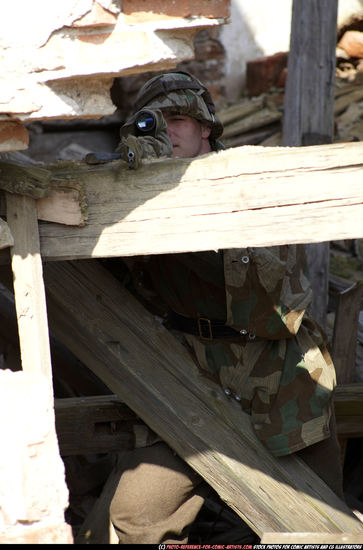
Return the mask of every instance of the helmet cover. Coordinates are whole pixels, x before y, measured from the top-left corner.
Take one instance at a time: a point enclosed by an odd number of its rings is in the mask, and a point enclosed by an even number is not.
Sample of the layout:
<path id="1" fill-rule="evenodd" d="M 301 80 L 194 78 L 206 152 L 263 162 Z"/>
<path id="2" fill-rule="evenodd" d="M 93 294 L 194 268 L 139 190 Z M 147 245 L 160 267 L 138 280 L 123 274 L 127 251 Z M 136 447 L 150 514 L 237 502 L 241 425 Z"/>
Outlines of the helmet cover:
<path id="1" fill-rule="evenodd" d="M 171 72 L 156 76 L 149 80 L 140 90 L 136 98 L 134 108 L 134 112 L 144 109 L 158 109 L 168 112 L 192 117 L 208 125 L 211 129 L 211 137 L 213 141 L 219 138 L 223 132 L 223 125 L 219 120 L 215 113 L 215 107 L 209 92 L 200 81 L 188 73 L 184 72 Z"/>

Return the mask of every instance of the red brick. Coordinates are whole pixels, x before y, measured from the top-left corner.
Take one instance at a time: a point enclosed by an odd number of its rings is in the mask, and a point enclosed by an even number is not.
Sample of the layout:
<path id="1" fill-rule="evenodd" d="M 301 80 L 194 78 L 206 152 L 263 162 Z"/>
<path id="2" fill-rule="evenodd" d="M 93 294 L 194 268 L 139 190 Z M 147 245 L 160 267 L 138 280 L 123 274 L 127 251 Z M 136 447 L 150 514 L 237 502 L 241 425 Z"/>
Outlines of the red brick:
<path id="1" fill-rule="evenodd" d="M 0 122 L 0 151 L 7 152 L 27 149 L 29 145 L 29 136 L 28 132 L 25 127 L 21 124 L 15 121 L 4 122 Z"/>
<path id="2" fill-rule="evenodd" d="M 250 96 L 257 96 L 267 91 L 274 86 L 279 86 L 284 83 L 286 75 L 281 74 L 287 66 L 288 52 L 279 52 L 273 55 L 252 60 L 247 63 L 246 82 L 247 89 Z"/>
<path id="3" fill-rule="evenodd" d="M 363 32 L 359 31 L 352 30 L 346 31 L 341 39 L 337 45 L 344 50 L 350 57 L 363 58 Z"/>
<path id="4" fill-rule="evenodd" d="M 123 12 L 126 17 L 126 22 L 130 23 L 129 18 L 137 19 L 139 11 L 142 16 L 142 21 L 157 19 L 157 18 L 178 17 L 183 18 L 193 16 L 201 16 L 209 18 L 228 18 L 230 15 L 230 0 L 180 0 L 173 2 L 169 0 L 123 0 L 122 5 Z"/>

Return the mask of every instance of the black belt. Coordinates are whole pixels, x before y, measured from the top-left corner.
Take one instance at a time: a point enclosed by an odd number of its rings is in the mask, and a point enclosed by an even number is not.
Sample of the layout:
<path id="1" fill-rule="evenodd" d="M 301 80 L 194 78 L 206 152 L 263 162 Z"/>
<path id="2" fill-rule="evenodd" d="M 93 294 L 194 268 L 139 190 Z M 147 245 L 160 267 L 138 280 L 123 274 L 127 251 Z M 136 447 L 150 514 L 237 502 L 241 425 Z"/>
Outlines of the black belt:
<path id="1" fill-rule="evenodd" d="M 225 325 L 224 321 L 212 320 L 204 317 L 200 317 L 197 319 L 188 318 L 173 311 L 169 311 L 168 316 L 168 320 L 171 327 L 180 331 L 199 336 L 202 340 L 206 340 L 210 341 L 215 339 L 232 338 L 237 338 L 244 341 L 256 341 L 255 336 L 247 331 L 239 331 Z"/>

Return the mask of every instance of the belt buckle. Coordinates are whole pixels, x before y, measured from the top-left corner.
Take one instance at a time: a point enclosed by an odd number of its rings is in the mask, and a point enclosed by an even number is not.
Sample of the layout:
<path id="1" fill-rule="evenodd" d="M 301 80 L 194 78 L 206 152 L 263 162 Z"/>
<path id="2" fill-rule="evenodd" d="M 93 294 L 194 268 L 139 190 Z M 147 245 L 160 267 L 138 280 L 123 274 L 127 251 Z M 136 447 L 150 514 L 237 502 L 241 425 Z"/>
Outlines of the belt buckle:
<path id="1" fill-rule="evenodd" d="M 212 341 L 213 339 L 212 329 L 211 322 L 208 318 L 200 317 L 197 319 L 199 336 L 201 340 Z M 203 328 L 207 327 L 209 334 L 208 336 L 204 336 L 203 333 Z M 203 326 L 202 323 L 207 323 Z"/>

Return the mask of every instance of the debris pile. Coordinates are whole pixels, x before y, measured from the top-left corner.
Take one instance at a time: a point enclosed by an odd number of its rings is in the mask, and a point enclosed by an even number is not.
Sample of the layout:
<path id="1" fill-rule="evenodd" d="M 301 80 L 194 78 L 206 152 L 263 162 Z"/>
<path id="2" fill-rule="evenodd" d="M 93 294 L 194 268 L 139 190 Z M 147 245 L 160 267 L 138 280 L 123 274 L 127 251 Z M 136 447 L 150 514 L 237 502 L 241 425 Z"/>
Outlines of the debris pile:
<path id="1" fill-rule="evenodd" d="M 283 113 L 284 89 L 272 88 L 258 96 L 244 98 L 239 101 L 225 107 L 218 112 L 219 117 L 224 125 L 224 132 L 221 139 L 226 147 L 236 147 L 246 145 L 281 146 L 281 133 Z M 334 142 L 363 141 L 363 67 L 361 71 L 357 71 L 356 78 L 353 82 L 348 79 L 337 78 L 336 84 L 334 113 L 335 121 L 335 129 Z"/>

